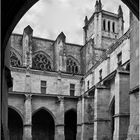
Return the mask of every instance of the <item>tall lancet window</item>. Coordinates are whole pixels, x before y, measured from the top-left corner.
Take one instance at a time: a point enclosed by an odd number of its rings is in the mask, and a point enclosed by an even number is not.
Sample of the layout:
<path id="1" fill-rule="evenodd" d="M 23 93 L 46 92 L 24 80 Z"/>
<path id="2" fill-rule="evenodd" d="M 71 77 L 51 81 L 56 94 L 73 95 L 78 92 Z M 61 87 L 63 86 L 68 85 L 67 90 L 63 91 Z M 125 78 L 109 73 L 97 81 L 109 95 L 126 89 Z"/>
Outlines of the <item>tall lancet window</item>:
<path id="1" fill-rule="evenodd" d="M 20 61 L 17 57 L 15 53 L 10 51 L 10 65 L 13 67 L 19 67 L 21 65 Z"/>
<path id="2" fill-rule="evenodd" d="M 106 22 L 107 21 L 103 20 L 103 30 L 106 30 Z"/>
<path id="3" fill-rule="evenodd" d="M 51 65 L 51 63 L 49 59 L 43 54 L 37 53 L 39 54 L 37 54 L 33 57 L 32 66 L 33 69 L 41 70 L 50 71 L 52 70 Z"/>
<path id="4" fill-rule="evenodd" d="M 66 69 L 67 67 L 67 72 L 69 73 L 78 74 L 79 72 L 78 66 L 76 62 L 71 58 L 68 58 L 66 64 L 67 64 Z"/>
<path id="5" fill-rule="evenodd" d="M 108 30 L 110 33 L 110 21 L 108 21 Z"/>
<path id="6" fill-rule="evenodd" d="M 115 22 L 112 23 L 112 29 L 114 33 L 115 31 Z"/>

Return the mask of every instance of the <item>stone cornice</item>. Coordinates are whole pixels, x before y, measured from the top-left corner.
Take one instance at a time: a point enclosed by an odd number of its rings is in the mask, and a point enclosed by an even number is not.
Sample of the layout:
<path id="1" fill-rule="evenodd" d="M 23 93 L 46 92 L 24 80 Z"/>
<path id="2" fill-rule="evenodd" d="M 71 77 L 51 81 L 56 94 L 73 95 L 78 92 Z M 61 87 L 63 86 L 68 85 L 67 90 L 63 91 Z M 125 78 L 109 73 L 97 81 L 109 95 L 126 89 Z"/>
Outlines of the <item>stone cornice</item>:
<path id="1" fill-rule="evenodd" d="M 118 18 L 118 14 L 113 13 L 105 10 L 102 10 L 102 12 L 105 16 L 106 15 Z"/>
<path id="2" fill-rule="evenodd" d="M 114 118 L 119 117 L 129 117 L 130 115 L 130 113 L 120 113 L 116 114 L 113 116 Z"/>
<path id="3" fill-rule="evenodd" d="M 84 122 L 82 123 L 80 124 L 82 125 L 94 125 L 94 122 Z"/>
<path id="4" fill-rule="evenodd" d="M 112 121 L 109 119 L 101 118 L 98 118 L 94 119 L 94 122 L 99 122 L 108 121 Z"/>
<path id="5" fill-rule="evenodd" d="M 69 74 L 65 72 L 61 72 L 51 71 L 44 71 L 38 70 L 30 69 L 27 71 L 31 74 L 34 74 L 48 76 L 55 77 L 60 76 L 62 78 L 76 79 L 79 80 L 81 79 L 83 75 L 82 74 L 76 75 L 78 74 Z M 9 69 L 14 72 L 17 72 L 26 73 L 27 69 L 26 68 L 12 67 Z"/>
<path id="6" fill-rule="evenodd" d="M 25 99 L 27 95 L 29 95 L 33 98 L 34 97 L 42 97 L 45 98 L 43 97 L 52 98 L 57 98 L 57 99 L 61 98 L 74 100 L 78 100 L 79 96 L 73 96 L 65 95 L 53 94 L 49 94 L 35 93 L 22 92 L 18 92 L 14 91 L 13 92 L 9 92 L 8 96 L 9 95 L 20 95 L 25 96 Z"/>
<path id="7" fill-rule="evenodd" d="M 42 40 L 48 42 L 54 43 L 56 41 L 54 40 L 44 38 L 40 38 L 40 37 L 33 36 L 32 39 L 35 40 Z M 67 43 L 64 44 L 69 45 L 78 47 L 82 47 L 83 45 L 72 43 L 65 42 Z M 23 37 L 23 35 L 21 34 L 14 33 L 10 36 L 18 36 Z"/>

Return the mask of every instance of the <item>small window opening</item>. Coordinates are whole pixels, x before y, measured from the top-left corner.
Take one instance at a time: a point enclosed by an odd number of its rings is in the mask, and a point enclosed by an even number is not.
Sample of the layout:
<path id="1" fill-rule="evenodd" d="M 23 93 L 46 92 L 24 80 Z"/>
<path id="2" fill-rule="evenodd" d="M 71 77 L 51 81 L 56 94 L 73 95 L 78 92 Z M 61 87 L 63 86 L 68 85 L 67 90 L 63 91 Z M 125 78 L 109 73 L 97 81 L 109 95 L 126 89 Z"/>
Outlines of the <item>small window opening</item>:
<path id="1" fill-rule="evenodd" d="M 122 64 L 122 52 L 120 52 L 117 56 L 118 62 L 118 66 L 121 66 Z"/>
<path id="2" fill-rule="evenodd" d="M 87 91 L 89 88 L 89 79 L 87 82 Z"/>
<path id="3" fill-rule="evenodd" d="M 47 83 L 46 81 L 41 81 L 41 93 L 45 93 L 44 94 L 46 93 Z"/>
<path id="4" fill-rule="evenodd" d="M 100 69 L 99 72 L 99 79 L 101 82 L 102 78 L 102 69 Z"/>
<path id="5" fill-rule="evenodd" d="M 70 96 L 74 96 L 75 92 L 75 84 L 70 84 Z"/>

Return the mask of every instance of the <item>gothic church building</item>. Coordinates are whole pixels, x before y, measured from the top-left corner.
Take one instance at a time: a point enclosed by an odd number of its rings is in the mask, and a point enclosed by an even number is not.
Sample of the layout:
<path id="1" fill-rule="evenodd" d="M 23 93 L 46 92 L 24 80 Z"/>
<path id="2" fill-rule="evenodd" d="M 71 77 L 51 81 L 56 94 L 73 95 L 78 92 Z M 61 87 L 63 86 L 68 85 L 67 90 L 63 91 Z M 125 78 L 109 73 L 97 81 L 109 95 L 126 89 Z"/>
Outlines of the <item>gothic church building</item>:
<path id="1" fill-rule="evenodd" d="M 84 34 L 84 45 L 82 45 L 67 43 L 65 34 L 62 31 L 55 40 L 44 39 L 33 36 L 33 30 L 29 25 L 25 28 L 22 35 L 18 34 L 12 34 L 8 44 L 11 48 L 10 52 L 11 72 L 13 79 L 13 88 L 9 90 L 8 105 L 8 123 L 10 140 L 126 140 L 128 135 L 129 125 L 129 88 L 130 47 L 130 29 L 124 33 L 124 25 L 123 12 L 121 6 L 119 6 L 117 14 L 103 10 L 101 0 L 95 2 L 95 9 L 93 15 L 89 18 L 85 17 L 83 30 Z"/>

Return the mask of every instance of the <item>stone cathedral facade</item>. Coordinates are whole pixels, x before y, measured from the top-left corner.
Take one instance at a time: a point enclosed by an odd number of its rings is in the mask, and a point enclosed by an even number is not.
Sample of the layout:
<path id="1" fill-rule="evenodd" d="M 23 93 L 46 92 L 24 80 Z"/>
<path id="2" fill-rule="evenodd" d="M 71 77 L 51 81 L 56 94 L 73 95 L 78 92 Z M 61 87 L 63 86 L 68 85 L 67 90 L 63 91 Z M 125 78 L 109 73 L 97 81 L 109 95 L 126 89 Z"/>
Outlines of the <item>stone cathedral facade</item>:
<path id="1" fill-rule="evenodd" d="M 82 45 L 67 43 L 65 34 L 62 32 L 57 36 L 56 40 L 52 40 L 35 37 L 33 35 L 33 29 L 28 25 L 24 30 L 22 35 L 16 34 L 12 34 L 8 44 L 11 48 L 10 52 L 11 68 L 13 80 L 13 87 L 9 92 L 8 103 L 9 107 L 8 112 L 9 113 L 8 120 L 9 132 L 10 140 L 126 140 L 128 135 L 129 123 L 129 82 L 130 52 L 130 29 L 124 34 L 124 27 L 123 12 L 121 6 L 119 6 L 117 14 L 103 10 L 101 0 L 95 2 L 95 9 L 93 15 L 89 18 L 85 17 L 83 30 L 84 34 L 84 45 Z"/>

